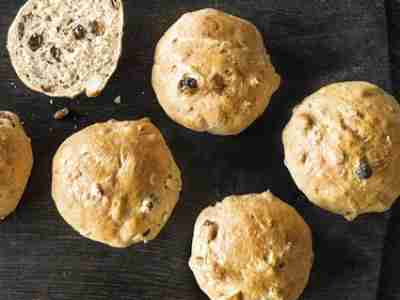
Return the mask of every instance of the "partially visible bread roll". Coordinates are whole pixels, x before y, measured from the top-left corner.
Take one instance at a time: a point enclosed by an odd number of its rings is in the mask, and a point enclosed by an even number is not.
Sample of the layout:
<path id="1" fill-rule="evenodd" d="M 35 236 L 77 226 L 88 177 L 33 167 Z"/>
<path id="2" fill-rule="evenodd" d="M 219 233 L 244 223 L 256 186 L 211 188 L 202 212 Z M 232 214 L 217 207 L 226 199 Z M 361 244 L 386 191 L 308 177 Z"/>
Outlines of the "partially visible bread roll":
<path id="1" fill-rule="evenodd" d="M 33 157 L 30 139 L 26 135 L 24 130 L 17 115 L 11 112 L 5 111 L 0 111 L 0 219 L 3 219 L 15 210 L 23 194 L 30 176 L 33 164 Z"/>
<path id="2" fill-rule="evenodd" d="M 69 137 L 59 148 L 53 160 L 53 171 L 52 194 L 59 212 L 68 224 L 85 237 L 116 247 L 126 247 L 134 243 L 150 241 L 156 237 L 169 218 L 178 200 L 181 187 L 181 179 L 180 172 L 159 130 L 147 119 L 136 121 L 127 121 L 123 122 L 111 121 L 90 126 Z"/>
<path id="3" fill-rule="evenodd" d="M 328 85 L 305 99 L 294 111 L 291 119 L 283 132 L 283 141 L 285 152 L 285 162 L 293 178 L 297 185 L 313 203 L 329 211 L 342 215 L 348 220 L 352 220 L 361 214 L 373 212 L 381 212 L 387 210 L 400 195 L 400 106 L 394 98 L 375 85 L 365 82 L 344 82 Z"/>
<path id="4" fill-rule="evenodd" d="M 164 34 L 157 46 L 152 76 L 152 83 L 160 104 L 171 118 L 181 125 L 196 131 L 206 131 L 214 134 L 223 135 L 237 134 L 244 130 L 263 113 L 270 101 L 271 96 L 278 89 L 280 82 L 280 76 L 276 73 L 265 48 L 262 36 L 254 25 L 247 21 L 214 9 L 205 9 L 185 14 Z"/>
<path id="5" fill-rule="evenodd" d="M 107 82 L 115 70 L 121 53 L 123 28 L 123 3 L 119 0 L 29 0 L 19 11 L 9 31 L 7 45 L 12 63 L 18 76 L 29 88 L 54 97 L 74 97 L 84 92 L 90 97 L 97 96 L 104 88 Z"/>
<path id="6" fill-rule="evenodd" d="M 213 300 L 295 300 L 300 296 L 308 281 L 313 260 L 312 239 L 310 229 L 301 216 L 291 207 L 269 193 L 270 192 L 228 197 L 214 206 L 204 209 L 197 219 L 195 226 L 192 247 L 192 252 L 189 264 L 201 289 Z"/>

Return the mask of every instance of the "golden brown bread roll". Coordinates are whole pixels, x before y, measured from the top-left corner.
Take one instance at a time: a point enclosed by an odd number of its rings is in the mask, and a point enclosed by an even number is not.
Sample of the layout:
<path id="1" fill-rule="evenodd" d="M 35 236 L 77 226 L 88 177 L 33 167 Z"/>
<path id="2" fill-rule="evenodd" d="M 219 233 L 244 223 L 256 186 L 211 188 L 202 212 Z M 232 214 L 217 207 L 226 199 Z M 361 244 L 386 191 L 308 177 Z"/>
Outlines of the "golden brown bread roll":
<path id="1" fill-rule="evenodd" d="M 246 128 L 265 111 L 272 95 L 279 87 L 280 79 L 274 68 L 266 51 L 261 34 L 254 25 L 247 21 L 214 9 L 205 9 L 185 14 L 163 35 L 156 48 L 152 79 L 153 86 L 161 105 L 169 116 L 179 124 L 196 131 L 205 131 L 220 135 L 230 135 L 239 133 Z"/>
<path id="2" fill-rule="evenodd" d="M 30 139 L 26 135 L 24 130 L 17 115 L 11 112 L 5 111 L 0 111 L 0 219 L 3 219 L 15 210 L 23 194 L 30 176 L 33 164 L 33 157 Z"/>
<path id="3" fill-rule="evenodd" d="M 285 150 L 285 162 L 297 185 L 313 203 L 332 212 L 342 215 L 350 221 L 362 213 L 377 212 L 388 210 L 400 194 L 400 106 L 394 98 L 375 85 L 365 82 L 343 82 L 326 86 L 305 99 L 294 111 L 291 119 L 283 133 L 283 142 Z"/>
<path id="4" fill-rule="evenodd" d="M 295 300 L 300 296 L 308 281 L 313 259 L 312 240 L 310 229 L 296 210 L 275 197 L 269 192 L 228 197 L 214 206 L 204 209 L 197 219 L 195 226 L 192 247 L 192 252 L 189 264 L 201 289 L 213 300 Z"/>
<path id="5" fill-rule="evenodd" d="M 156 237 L 169 218 L 178 200 L 181 187 L 181 181 L 180 172 L 167 145 L 158 129 L 147 119 L 136 121 L 127 121 L 123 122 L 111 121 L 90 126 L 69 137 L 59 148 L 53 160 L 53 171 L 52 194 L 58 210 L 67 223 L 85 237 L 116 247 L 125 247 L 138 242 L 151 240 Z"/>

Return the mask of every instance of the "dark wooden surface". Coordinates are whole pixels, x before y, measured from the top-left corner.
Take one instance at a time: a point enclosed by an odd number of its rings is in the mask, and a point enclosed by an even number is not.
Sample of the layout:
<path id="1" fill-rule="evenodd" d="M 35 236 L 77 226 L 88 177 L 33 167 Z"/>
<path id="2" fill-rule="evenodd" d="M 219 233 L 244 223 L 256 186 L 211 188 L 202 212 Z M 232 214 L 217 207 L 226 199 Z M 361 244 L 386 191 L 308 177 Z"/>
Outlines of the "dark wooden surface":
<path id="1" fill-rule="evenodd" d="M 400 45 L 396 40 L 396 34 L 400 34 L 400 28 L 395 22 L 400 13 L 400 4 L 396 1 L 372 0 L 224 0 L 171 0 L 125 1 L 126 23 L 123 55 L 118 69 L 103 94 L 95 99 L 80 98 L 73 101 L 58 99 L 51 105 L 48 97 L 30 91 L 17 79 L 8 59 L 5 48 L 7 30 L 18 9 L 25 2 L 21 0 L 0 1 L 0 87 L 1 95 L 0 108 L 19 112 L 32 139 L 35 157 L 35 165 L 29 186 L 17 211 L 0 225 L 0 300 L 7 300 L 129 300 L 196 300 L 207 299 L 199 290 L 187 265 L 190 249 L 193 224 L 198 213 L 206 206 L 232 193 L 260 192 L 267 189 L 297 208 L 313 229 L 316 258 L 310 282 L 303 296 L 302 300 L 317 300 L 326 299 L 345 300 L 400 299 L 396 256 L 400 249 L 400 226 L 396 221 L 400 216 L 400 204 L 391 213 L 363 216 L 352 223 L 312 206 L 296 188 L 282 162 L 281 132 L 290 115 L 291 109 L 305 96 L 325 84 L 343 80 L 367 80 L 399 95 L 400 89 L 396 89 L 400 76 L 395 67 L 400 64 Z M 117 250 L 82 238 L 65 224 L 57 212 L 50 196 L 51 159 L 58 146 L 68 136 L 89 124 L 110 119 L 133 119 L 145 116 L 149 116 L 164 134 L 183 173 L 184 189 L 175 213 L 159 237 L 150 243 Z M 217 7 L 255 22 L 263 34 L 277 70 L 283 76 L 283 83 L 264 116 L 240 136 L 233 137 L 219 137 L 195 133 L 178 126 L 168 119 L 158 104 L 150 84 L 152 57 L 155 45 L 162 34 L 183 12 L 205 7 Z M 71 107 L 73 116 L 63 121 L 52 120 L 54 111 L 65 106 Z M 112 100 L 120 94 L 123 103 L 117 106 Z M 389 48 L 388 31 L 392 42 Z"/>

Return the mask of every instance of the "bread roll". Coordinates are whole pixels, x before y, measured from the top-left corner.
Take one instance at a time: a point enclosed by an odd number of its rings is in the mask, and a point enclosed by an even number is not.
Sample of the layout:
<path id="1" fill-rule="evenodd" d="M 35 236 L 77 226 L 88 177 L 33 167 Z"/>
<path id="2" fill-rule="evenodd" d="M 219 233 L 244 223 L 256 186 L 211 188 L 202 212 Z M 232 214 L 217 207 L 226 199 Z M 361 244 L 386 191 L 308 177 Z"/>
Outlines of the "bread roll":
<path id="1" fill-rule="evenodd" d="M 181 181 L 180 172 L 167 145 L 158 129 L 147 119 L 136 121 L 127 121 L 123 122 L 111 121 L 90 126 L 69 137 L 59 148 L 53 160 L 53 171 L 52 194 L 59 212 L 66 222 L 82 235 L 90 239 L 104 243 L 114 247 L 126 247 L 134 243 L 150 241 L 156 237 L 171 215 L 178 200 L 181 187 Z"/>

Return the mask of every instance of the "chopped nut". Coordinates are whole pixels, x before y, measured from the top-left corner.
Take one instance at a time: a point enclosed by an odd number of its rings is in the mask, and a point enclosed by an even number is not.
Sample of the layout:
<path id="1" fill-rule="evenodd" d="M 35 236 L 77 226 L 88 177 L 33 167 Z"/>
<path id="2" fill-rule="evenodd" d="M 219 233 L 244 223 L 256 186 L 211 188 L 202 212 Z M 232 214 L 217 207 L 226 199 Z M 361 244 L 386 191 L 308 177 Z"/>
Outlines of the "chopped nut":
<path id="1" fill-rule="evenodd" d="M 218 94 L 222 94 L 226 86 L 224 79 L 220 74 L 216 74 L 212 77 L 211 81 L 212 81 L 213 90 Z"/>
<path id="2" fill-rule="evenodd" d="M 70 112 L 68 108 L 64 108 L 62 109 L 61 109 L 55 112 L 54 117 L 54 119 L 59 120 L 61 120 L 65 118 L 69 113 Z"/>
<path id="3" fill-rule="evenodd" d="M 91 33 L 97 36 L 100 36 L 104 34 L 105 33 L 105 29 L 104 24 L 96 20 L 95 20 L 91 22 L 90 21 L 89 25 L 91 29 Z"/>

